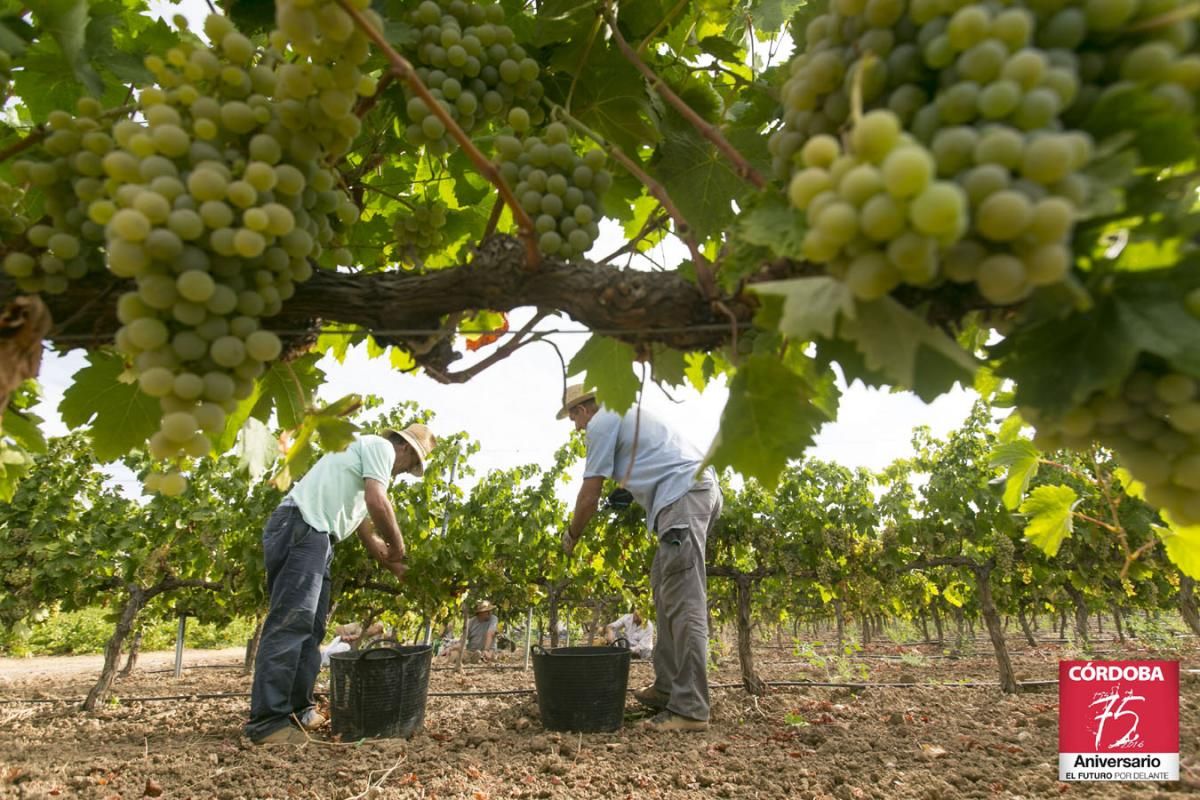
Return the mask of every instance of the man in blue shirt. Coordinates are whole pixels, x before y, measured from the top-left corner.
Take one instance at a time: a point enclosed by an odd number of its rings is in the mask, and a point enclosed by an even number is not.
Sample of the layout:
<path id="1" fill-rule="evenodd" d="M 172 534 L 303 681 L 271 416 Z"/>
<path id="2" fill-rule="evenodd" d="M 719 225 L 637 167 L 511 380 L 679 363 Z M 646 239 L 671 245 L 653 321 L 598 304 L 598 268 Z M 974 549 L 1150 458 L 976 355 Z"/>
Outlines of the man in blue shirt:
<path id="1" fill-rule="evenodd" d="M 605 478 L 622 484 L 647 511 L 647 526 L 658 544 L 651 571 L 651 584 L 658 626 L 658 640 L 653 652 L 655 683 L 634 693 L 638 701 L 661 712 L 647 724 L 653 730 L 698 731 L 708 728 L 709 706 L 707 675 L 707 618 L 705 552 L 707 538 L 721 511 L 722 499 L 714 469 L 701 469 L 705 455 L 666 423 L 643 409 L 621 416 L 599 406 L 593 393 L 578 384 L 568 387 L 558 418 L 570 418 L 576 428 L 587 432 L 585 473 L 568 529 L 563 534 L 563 551 L 569 556 L 597 509 Z"/>
<path id="2" fill-rule="evenodd" d="M 330 599 L 330 571 L 334 544 L 355 533 L 373 557 L 400 579 L 404 576 L 406 548 L 386 491 L 394 476 L 405 472 L 420 477 L 436 440 L 427 427 L 416 423 L 400 431 L 388 430 L 379 435 L 362 435 L 341 452 L 328 453 L 318 461 L 273 512 L 264 529 L 263 540 L 270 607 L 261 635 L 252 686 L 250 720 L 243 730 L 254 743 L 304 743 L 308 738 L 293 722 L 314 730 L 326 721 L 314 708 L 313 692 L 321 661 L 320 648 L 325 632 Z"/>

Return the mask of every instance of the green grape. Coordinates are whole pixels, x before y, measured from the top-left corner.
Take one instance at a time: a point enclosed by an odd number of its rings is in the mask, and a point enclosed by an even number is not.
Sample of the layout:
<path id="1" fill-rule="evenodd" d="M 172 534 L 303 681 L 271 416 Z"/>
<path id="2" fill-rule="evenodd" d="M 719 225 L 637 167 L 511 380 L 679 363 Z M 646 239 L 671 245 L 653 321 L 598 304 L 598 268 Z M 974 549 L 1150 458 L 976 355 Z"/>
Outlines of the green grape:
<path id="1" fill-rule="evenodd" d="M 982 295 L 988 302 L 998 305 L 1005 305 L 1013 303 L 1023 298 L 1027 290 L 1026 272 L 1023 264 L 1018 258 L 1005 254 L 994 254 L 983 260 L 979 265 L 976 281 Z"/>
<path id="2" fill-rule="evenodd" d="M 178 397 L 185 400 L 193 400 L 199 397 L 204 389 L 204 381 L 197 374 L 186 372 L 175 376 L 173 384 L 173 393 Z"/>
<path id="3" fill-rule="evenodd" d="M 194 270 L 185 272 L 179 275 L 176 281 L 177 290 L 180 296 L 194 303 L 205 303 L 211 298 L 215 290 L 216 285 L 212 277 L 206 273 Z"/>
<path id="4" fill-rule="evenodd" d="M 856 298 L 868 301 L 878 299 L 886 295 L 900 283 L 900 274 L 890 261 L 882 254 L 872 250 L 855 258 L 850 262 L 845 278 L 846 283 Z"/>
<path id="5" fill-rule="evenodd" d="M 153 397 L 163 397 L 172 392 L 174 384 L 174 376 L 170 370 L 162 367 L 154 367 L 140 373 L 138 377 L 138 385 L 142 392 Z"/>
<path id="6" fill-rule="evenodd" d="M 272 361 L 278 357 L 282 349 L 282 345 L 278 337 L 270 331 L 258 330 L 248 336 L 245 343 L 247 356 L 260 362 L 267 362 Z"/>
<path id="7" fill-rule="evenodd" d="M 160 494 L 170 497 L 182 495 L 187 490 L 188 484 L 187 479 L 180 472 L 172 472 L 160 475 L 157 485 L 157 490 Z M 150 488 L 149 481 L 146 488 Z"/>
<path id="8" fill-rule="evenodd" d="M 230 368 L 235 367 L 245 359 L 246 354 L 245 347 L 241 339 L 235 336 L 226 335 L 218 338 L 211 344 L 210 356 L 217 365 Z"/>
<path id="9" fill-rule="evenodd" d="M 218 403 L 224 402 L 233 396 L 235 387 L 233 378 L 223 372 L 209 371 L 202 378 L 202 392 L 205 399 Z M 201 422 L 201 428 L 205 427 Z"/>
<path id="10" fill-rule="evenodd" d="M 955 184 L 944 181 L 938 181 L 933 183 L 913 199 L 909 209 L 909 219 L 918 232 L 931 236 L 960 236 L 966 222 L 967 201 L 964 192 Z"/>
<path id="11" fill-rule="evenodd" d="M 215 402 L 205 402 L 198 405 L 193 413 L 201 431 L 211 434 L 216 434 L 224 431 L 226 420 L 226 414 L 222 407 Z M 229 383 L 231 388 L 234 382 L 230 378 Z M 208 390 L 208 383 L 206 375 L 206 393 Z M 230 395 L 232 398 L 232 387 Z"/>
<path id="12" fill-rule="evenodd" d="M 827 169 L 832 163 L 841 153 L 840 145 L 834 137 L 827 135 L 818 135 L 808 140 L 804 145 L 801 151 L 801 157 L 805 166 Z"/>
<path id="13" fill-rule="evenodd" d="M 1064 178 L 1073 166 L 1073 151 L 1070 141 L 1062 136 L 1048 134 L 1036 137 L 1025 147 L 1021 164 L 1021 174 L 1026 178 L 1046 185 L 1053 184 Z"/>
<path id="14" fill-rule="evenodd" d="M 1041 286 L 1057 283 L 1065 278 L 1070 269 L 1071 263 L 1071 252 L 1066 246 L 1059 244 L 1043 244 L 1025 254 L 1024 260 L 1029 283 L 1035 286 Z"/>
<path id="15" fill-rule="evenodd" d="M 898 142 L 901 129 L 899 118 L 891 111 L 877 110 L 865 113 L 855 126 L 851 134 L 851 142 L 857 154 L 862 158 L 877 163 L 883 160 L 895 147 Z"/>
<path id="16" fill-rule="evenodd" d="M 917 146 L 904 146 L 894 149 L 884 160 L 881 168 L 884 185 L 889 193 L 898 198 L 908 198 L 919 194 L 927 188 L 936 170 L 934 160 L 924 148 Z"/>
<path id="17" fill-rule="evenodd" d="M 1021 162 L 1024 151 L 1024 138 L 1016 131 L 1009 128 L 997 127 L 984 132 L 975 147 L 974 158 L 977 164 L 996 164 L 1011 169 L 1016 169 Z"/>
<path id="18" fill-rule="evenodd" d="M 1001 79 L 990 83 L 981 90 L 977 97 L 977 107 L 980 115 L 986 119 L 1003 119 L 1014 113 L 1019 106 L 1022 98 L 1022 90 L 1019 84 L 1013 80 Z"/>
<path id="19" fill-rule="evenodd" d="M 1034 203 L 1031 220 L 1026 233 L 1040 243 L 1050 243 L 1064 241 L 1068 236 L 1075 219 L 1076 212 L 1073 204 L 1061 197 L 1049 196 Z"/>
<path id="20" fill-rule="evenodd" d="M 128 242 L 139 242 L 145 239 L 150 230 L 150 222 L 145 215 L 135 209 L 121 209 L 115 213 L 109 223 L 109 228 L 115 235 Z"/>
<path id="21" fill-rule="evenodd" d="M 992 193 L 979 205 L 975 222 L 977 228 L 983 236 L 994 241 L 1011 241 L 1024 233 L 1032 221 L 1033 205 L 1026 196 L 1017 191 L 1007 189 Z"/>
<path id="22" fill-rule="evenodd" d="M 984 164 L 973 168 L 962 175 L 960 181 L 971 205 L 976 208 L 982 201 L 995 192 L 1008 188 L 1011 182 L 1008 170 L 996 164 Z"/>
<path id="23" fill-rule="evenodd" d="M 838 185 L 838 191 L 842 198 L 856 206 L 861 206 L 869 199 L 883 190 L 883 182 L 879 169 L 869 164 L 860 164 L 845 173 Z"/>
<path id="24" fill-rule="evenodd" d="M 905 282 L 916 285 L 923 285 L 937 277 L 938 263 L 936 242 L 932 239 L 910 231 L 897 236 L 887 247 L 887 256 Z"/>
<path id="25" fill-rule="evenodd" d="M 198 428 L 195 416 L 185 411 L 176 411 L 164 415 L 161 424 L 161 431 L 169 441 L 181 444 L 189 440 Z"/>
<path id="26" fill-rule="evenodd" d="M 152 435 L 148 442 L 147 452 L 153 459 L 165 459 L 175 457 L 180 447 L 170 440 L 160 431 Z M 157 491 L 159 476 L 153 474 L 148 477 L 146 487 L 152 491 Z M 156 479 L 151 483 L 150 478 Z"/>
<path id="27" fill-rule="evenodd" d="M 198 361 L 207 354 L 208 348 L 207 342 L 195 332 L 189 331 L 181 331 L 172 338 L 172 349 L 181 361 Z"/>
<path id="28" fill-rule="evenodd" d="M 166 327 L 160 320 L 150 317 L 142 317 L 131 322 L 125 327 L 132 345 L 141 350 L 154 350 L 164 345 L 168 337 L 168 331 Z"/>
<path id="29" fill-rule="evenodd" d="M 863 206 L 859 216 L 859 223 L 862 233 L 869 238 L 878 242 L 887 242 L 899 235 L 906 227 L 907 209 L 898 201 L 886 194 L 879 194 L 867 201 Z"/>

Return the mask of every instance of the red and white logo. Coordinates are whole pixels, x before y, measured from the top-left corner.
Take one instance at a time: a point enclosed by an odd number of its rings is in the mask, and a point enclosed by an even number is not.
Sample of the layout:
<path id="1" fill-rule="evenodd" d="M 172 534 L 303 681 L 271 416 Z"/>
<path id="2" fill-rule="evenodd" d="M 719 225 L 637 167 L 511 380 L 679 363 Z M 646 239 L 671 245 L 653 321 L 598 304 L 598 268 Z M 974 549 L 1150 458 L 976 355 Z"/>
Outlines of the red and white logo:
<path id="1" fill-rule="evenodd" d="M 1179 665 L 1177 661 L 1061 661 L 1059 673 L 1059 779 L 1065 781 L 1092 781 L 1179 780 Z"/>

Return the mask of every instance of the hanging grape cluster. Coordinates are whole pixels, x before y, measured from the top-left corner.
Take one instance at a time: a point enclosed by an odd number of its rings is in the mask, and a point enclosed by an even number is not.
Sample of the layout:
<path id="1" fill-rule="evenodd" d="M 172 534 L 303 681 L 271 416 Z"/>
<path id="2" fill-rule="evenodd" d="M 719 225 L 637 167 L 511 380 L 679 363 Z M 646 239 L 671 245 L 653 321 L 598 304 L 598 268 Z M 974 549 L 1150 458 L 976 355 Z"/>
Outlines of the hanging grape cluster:
<path id="1" fill-rule="evenodd" d="M 374 91 L 374 81 L 359 70 L 369 51 L 365 37 L 336 3 L 297 5 L 278 3 L 280 24 L 301 59 L 283 59 L 284 33 L 272 33 L 273 47 L 262 53 L 224 17 L 213 15 L 204 22 L 211 48 L 190 40 L 145 62 L 159 85 L 142 89 L 136 106 L 140 117 L 107 122 L 94 100 L 81 100 L 78 115 L 52 114 L 40 156 L 16 162 L 13 173 L 43 190 L 47 218 L 27 231 L 28 248 L 8 254 L 4 267 L 27 290 L 60 291 L 97 263 L 137 287 L 119 298 L 117 347 L 131 358 L 140 390 L 158 399 L 164 416 L 148 447 L 152 458 L 176 461 L 205 455 L 236 404 L 252 394 L 255 380 L 282 349 L 278 336 L 260 327 L 260 319 L 277 314 L 326 247 L 336 247 L 343 230 L 357 219 L 358 211 L 324 160 L 347 149 L 360 127 L 353 111 L 358 97 Z M 147 487 L 170 495 L 184 491 L 187 479 L 174 469 L 147 477 Z"/>
<path id="2" fill-rule="evenodd" d="M 1058 283 L 1070 275 L 1072 230 L 1098 188 L 1084 171 L 1095 159 L 1092 137 L 1078 125 L 1107 93 L 1142 87 L 1185 114 L 1191 112 L 1200 82 L 1200 55 L 1195 54 L 1195 24 L 1189 15 L 1147 26 L 1182 5 L 1180 0 L 1095 0 L 1086 3 L 1039 0 L 1018 5 L 948 3 L 940 0 L 834 0 L 829 11 L 808 23 L 805 50 L 793 59 L 783 92 L 784 124 L 769 142 L 776 170 L 790 180 L 791 202 L 805 211 L 810 228 L 804 253 L 840 276 L 861 299 L 879 298 L 902 283 L 930 289 L 945 281 L 973 284 L 992 305 L 1009 305 L 1025 299 L 1035 287 Z M 857 94 L 867 114 L 855 120 L 850 109 Z M 846 148 L 835 136 L 852 128 Z"/>
<path id="3" fill-rule="evenodd" d="M 505 22 L 505 12 L 499 4 L 480 4 L 463 0 L 424 0 L 409 16 L 409 22 L 419 33 L 416 45 L 407 54 L 414 64 L 418 76 L 449 115 L 469 135 L 489 119 L 503 121 L 512 109 L 520 109 L 534 125 L 542 123 L 544 113 L 537 102 L 543 94 L 538 65 L 515 40 L 514 32 Z M 450 141 L 443 122 L 432 113 L 425 101 L 406 88 L 407 141 L 438 154 L 448 152 Z"/>
<path id="4" fill-rule="evenodd" d="M 429 201 L 404 210 L 393 216 L 393 230 L 397 246 L 410 257 L 421 258 L 440 249 L 445 243 L 444 230 L 447 220 L 447 205 L 439 201 Z"/>
<path id="5" fill-rule="evenodd" d="M 1190 525 L 1200 524 L 1200 384 L 1192 377 L 1169 370 L 1153 369 L 1148 366 L 1133 373 L 1123 384 L 1118 392 L 1098 393 L 1060 417 L 1049 417 L 1029 408 L 1020 409 L 1023 418 L 1037 428 L 1035 443 L 1040 449 L 1053 450 L 1065 447 L 1084 449 L 1095 439 L 1116 451 L 1122 465 L 1138 480 L 1146 485 L 1146 500 L 1159 507 L 1167 509 L 1178 522 Z"/>
<path id="6" fill-rule="evenodd" d="M 592 149 L 579 156 L 569 143 L 569 132 L 565 125 L 555 122 L 545 127 L 543 137 L 529 136 L 523 139 L 508 134 L 496 138 L 499 170 L 520 204 L 533 220 L 540 252 L 567 259 L 587 253 L 599 233 L 600 204 L 598 198 L 611 186 L 612 176 L 605 168 L 606 157 L 602 150 Z M 519 109 L 514 109 L 510 117 L 519 116 Z"/>

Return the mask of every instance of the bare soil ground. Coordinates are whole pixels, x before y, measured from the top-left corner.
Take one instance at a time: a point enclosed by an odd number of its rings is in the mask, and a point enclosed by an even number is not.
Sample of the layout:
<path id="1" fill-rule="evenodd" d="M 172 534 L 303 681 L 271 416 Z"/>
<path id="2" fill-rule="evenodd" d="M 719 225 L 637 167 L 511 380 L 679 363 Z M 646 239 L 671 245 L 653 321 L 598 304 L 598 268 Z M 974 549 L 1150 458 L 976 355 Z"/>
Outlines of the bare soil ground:
<path id="1" fill-rule="evenodd" d="M 93 663 L 81 667 L 0 664 L 0 797 L 165 798 L 530 798 L 881 798 L 1172 798 L 1200 791 L 1200 679 L 1185 672 L 1181 689 L 1182 782 L 1155 784 L 1066 784 L 1057 782 L 1057 689 L 1006 696 L 993 686 L 962 687 L 963 682 L 996 680 L 990 648 L 980 642 L 977 656 L 948 660 L 939 647 L 872 645 L 850 659 L 820 660 L 765 646 L 757 652 L 761 677 L 777 681 L 917 683 L 917 688 L 785 687 L 756 700 L 738 688 L 714 688 L 712 728 L 701 734 L 651 734 L 636 724 L 643 714 L 630 698 L 623 729 L 611 734 L 557 733 L 542 728 L 534 695 L 429 697 L 424 730 L 411 739 L 341 743 L 319 733 L 306 746 L 252 746 L 239 733 L 248 705 L 249 678 L 240 673 L 240 651 L 203 656 L 229 667 L 204 669 L 194 654 L 181 680 L 170 672 L 174 654 L 142 658 L 138 671 L 116 684 L 117 701 L 90 715 L 76 708 L 99 671 Z M 520 669 L 519 657 L 505 665 L 439 669 L 432 674 L 430 693 L 533 689 L 533 674 Z M 1017 676 L 1025 680 L 1055 679 L 1058 659 L 1073 655 L 1053 644 L 1032 650 L 1014 641 Z M 714 686 L 740 682 L 735 657 L 709 675 Z M 1105 645 L 1103 658 L 1147 657 L 1135 647 Z M 634 661 L 630 687 L 649 682 L 650 665 Z M 1183 655 L 1183 668 L 1200 666 L 1200 651 Z M 133 699 L 172 694 L 185 698 L 160 702 Z"/>

